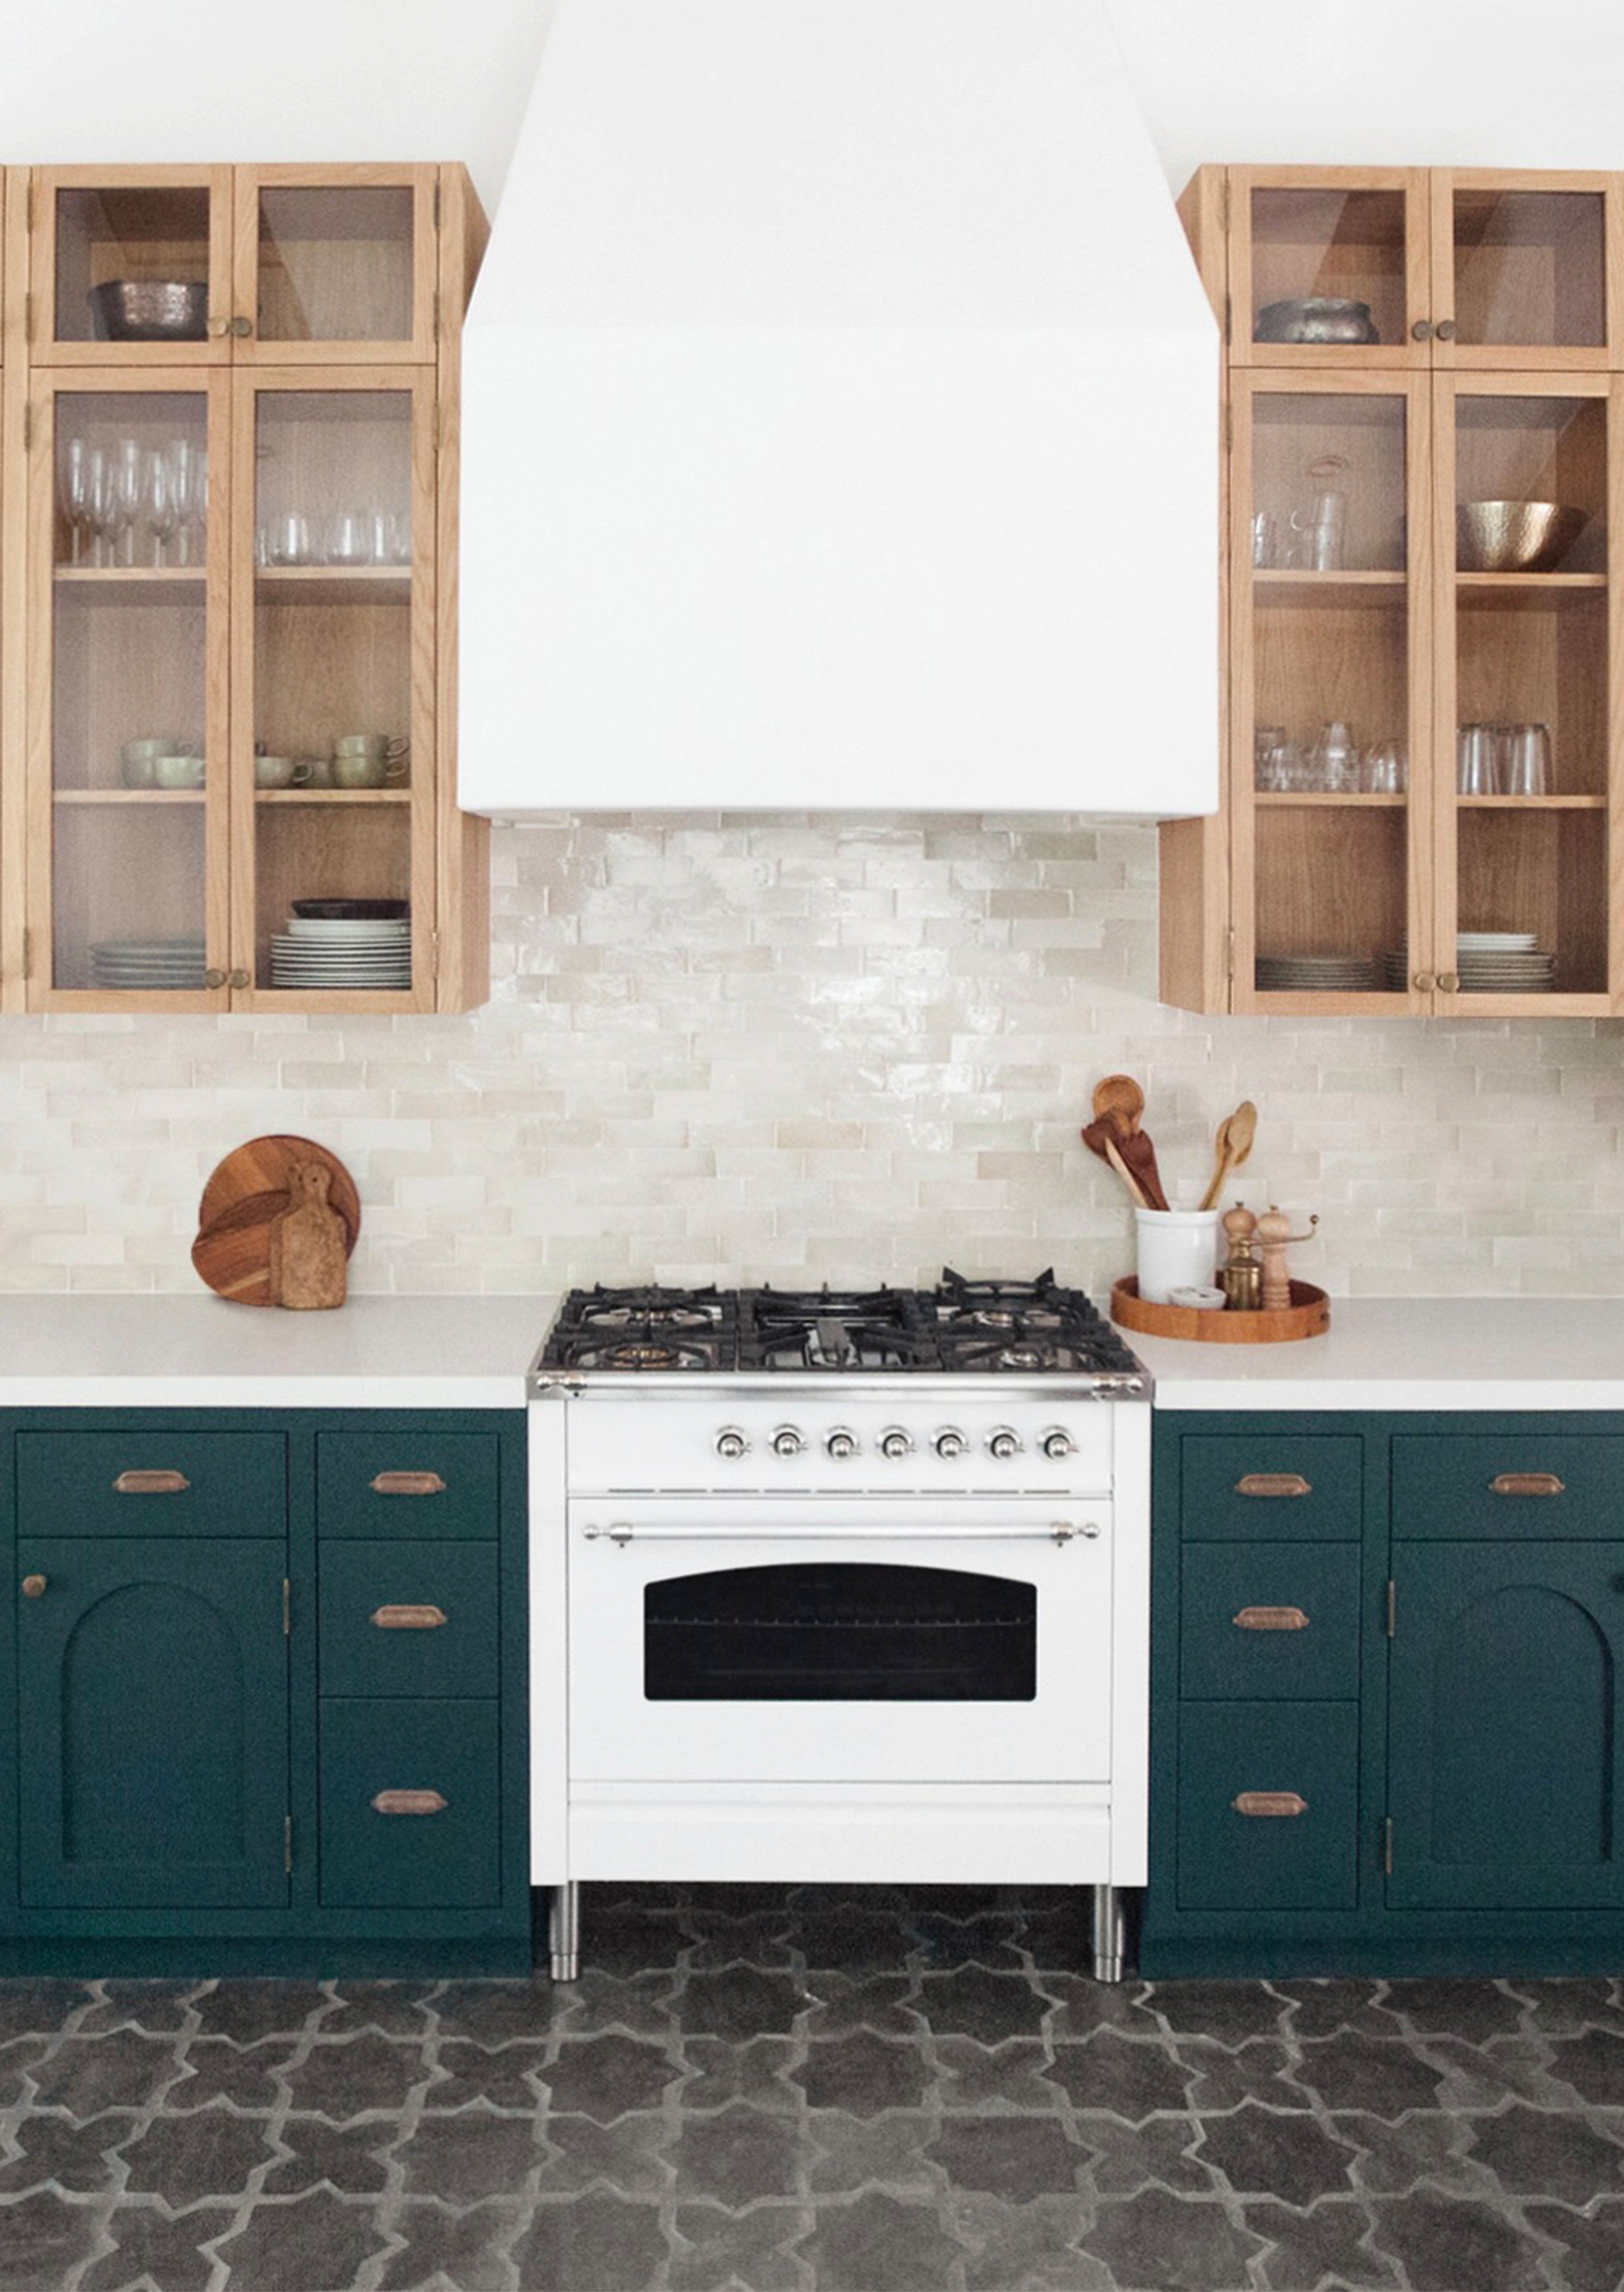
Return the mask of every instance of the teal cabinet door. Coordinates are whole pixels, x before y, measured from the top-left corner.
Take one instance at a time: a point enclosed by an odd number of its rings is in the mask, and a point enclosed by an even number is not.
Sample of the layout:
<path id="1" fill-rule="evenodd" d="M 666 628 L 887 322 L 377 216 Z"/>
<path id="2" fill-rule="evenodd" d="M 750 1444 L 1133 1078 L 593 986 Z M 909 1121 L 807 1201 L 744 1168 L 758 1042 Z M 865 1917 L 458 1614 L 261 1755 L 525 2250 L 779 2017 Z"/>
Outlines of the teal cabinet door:
<path id="1" fill-rule="evenodd" d="M 1388 1806 L 1392 1829 L 1389 1908 L 1579 1909 L 1624 1905 L 1624 1543 L 1500 1542 L 1475 1545 L 1443 1541 L 1395 1545 L 1395 1630 L 1390 1650 Z"/>
<path id="2" fill-rule="evenodd" d="M 288 1806 L 286 1642 L 282 1624 L 285 1548 L 280 1540 L 40 1537 L 23 1528 L 18 1548 L 25 1595 L 18 1603 L 21 1892 L 24 1904 L 119 1908 L 281 1905 L 287 1901 L 284 1827 Z"/>

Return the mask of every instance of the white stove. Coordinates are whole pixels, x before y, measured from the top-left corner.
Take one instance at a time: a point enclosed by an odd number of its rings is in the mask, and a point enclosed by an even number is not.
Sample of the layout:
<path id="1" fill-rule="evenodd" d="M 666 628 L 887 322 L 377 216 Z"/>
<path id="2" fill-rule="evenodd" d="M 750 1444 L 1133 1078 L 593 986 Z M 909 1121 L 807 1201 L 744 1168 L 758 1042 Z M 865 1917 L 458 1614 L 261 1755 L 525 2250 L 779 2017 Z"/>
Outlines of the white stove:
<path id="1" fill-rule="evenodd" d="M 568 1980 L 579 1965 L 578 1884 L 598 1879 L 1080 1884 L 1094 1888 L 1096 1974 L 1121 1975 L 1121 1888 L 1145 1880 L 1146 1796 L 1149 1378 L 1084 1296 L 1053 1282 L 965 1284 L 949 1274 L 936 1292 L 573 1292 L 531 1375 L 533 1876 L 553 1890 L 553 1973 Z"/>

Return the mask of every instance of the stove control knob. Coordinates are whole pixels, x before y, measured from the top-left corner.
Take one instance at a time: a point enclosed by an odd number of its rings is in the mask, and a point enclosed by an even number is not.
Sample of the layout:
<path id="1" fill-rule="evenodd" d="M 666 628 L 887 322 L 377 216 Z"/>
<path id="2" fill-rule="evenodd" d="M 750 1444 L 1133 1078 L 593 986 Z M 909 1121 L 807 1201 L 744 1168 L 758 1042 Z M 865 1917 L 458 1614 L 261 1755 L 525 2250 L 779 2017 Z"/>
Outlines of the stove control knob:
<path id="1" fill-rule="evenodd" d="M 726 1427 L 717 1433 L 714 1444 L 716 1453 L 722 1458 L 732 1461 L 741 1458 L 748 1453 L 750 1442 L 744 1432 L 736 1427 Z"/>
<path id="2" fill-rule="evenodd" d="M 899 1460 L 913 1453 L 914 1443 L 906 1431 L 899 1427 L 891 1427 L 882 1432 L 878 1443 L 880 1453 L 888 1459 Z"/>
<path id="3" fill-rule="evenodd" d="M 856 1434 L 848 1428 L 837 1427 L 827 1434 L 824 1445 L 829 1457 L 838 1460 L 849 1459 L 857 1453 L 858 1442 Z"/>
<path id="4" fill-rule="evenodd" d="M 800 1456 L 803 1451 L 806 1444 L 802 1434 L 795 1426 L 780 1426 L 772 1435 L 771 1445 L 774 1454 L 780 1458 L 788 1459 Z"/>
<path id="5" fill-rule="evenodd" d="M 993 1429 L 987 1440 L 987 1448 L 991 1456 L 997 1459 L 1006 1460 L 1020 1454 L 1023 1445 L 1017 1432 L 1007 1425 Z"/>
<path id="6" fill-rule="evenodd" d="M 969 1445 L 964 1434 L 956 1428 L 949 1427 L 939 1431 L 934 1439 L 933 1446 L 938 1457 L 951 1462 L 965 1455 Z"/>
<path id="7" fill-rule="evenodd" d="M 1053 1428 L 1041 1436 L 1041 1445 L 1044 1457 L 1052 1461 L 1058 1461 L 1074 1454 L 1076 1450 L 1076 1443 L 1068 1432 L 1060 1428 Z"/>

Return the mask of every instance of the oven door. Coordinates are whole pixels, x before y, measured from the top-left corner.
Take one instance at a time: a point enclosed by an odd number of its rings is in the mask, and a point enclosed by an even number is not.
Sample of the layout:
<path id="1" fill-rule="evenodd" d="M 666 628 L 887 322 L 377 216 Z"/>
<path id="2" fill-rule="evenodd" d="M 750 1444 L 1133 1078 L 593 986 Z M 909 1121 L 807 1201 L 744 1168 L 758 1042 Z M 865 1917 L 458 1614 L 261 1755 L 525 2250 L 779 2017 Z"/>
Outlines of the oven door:
<path id="1" fill-rule="evenodd" d="M 1112 1507 L 1103 1501 L 689 1498 L 576 1500 L 569 1505 L 570 1772 L 582 1780 L 1104 1781 L 1110 1774 Z"/>

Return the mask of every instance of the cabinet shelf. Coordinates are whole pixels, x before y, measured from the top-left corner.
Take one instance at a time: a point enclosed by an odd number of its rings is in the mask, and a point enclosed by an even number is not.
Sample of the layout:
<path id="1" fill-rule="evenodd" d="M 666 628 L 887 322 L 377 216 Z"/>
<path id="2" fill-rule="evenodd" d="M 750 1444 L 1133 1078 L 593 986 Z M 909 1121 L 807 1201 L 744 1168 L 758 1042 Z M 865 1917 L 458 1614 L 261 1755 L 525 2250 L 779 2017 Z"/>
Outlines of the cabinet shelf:
<path id="1" fill-rule="evenodd" d="M 200 566 L 177 567 L 106 567 L 60 564 L 53 568 L 53 577 L 58 583 L 75 585 L 117 586 L 189 585 L 201 588 L 206 582 L 206 569 Z"/>
<path id="2" fill-rule="evenodd" d="M 345 789 L 294 787 L 271 790 L 261 789 L 255 791 L 255 804 L 313 806 L 332 805 L 403 805 L 410 803 L 412 791 L 405 786 L 379 788 Z"/>
<path id="3" fill-rule="evenodd" d="M 408 603 L 411 593 L 411 569 L 395 566 L 346 568 L 313 566 L 292 568 L 257 568 L 255 574 L 256 594 L 261 601 L 300 605 Z"/>
<path id="4" fill-rule="evenodd" d="M 1254 791 L 1254 803 L 1260 807 L 1324 809 L 1403 809 L 1410 802 L 1408 795 L 1357 792 L 1342 793 L 1323 791 Z"/>
<path id="5" fill-rule="evenodd" d="M 202 787 L 181 789 L 55 788 L 52 800 L 60 806 L 108 806 L 196 805 L 205 803 L 206 791 Z"/>

